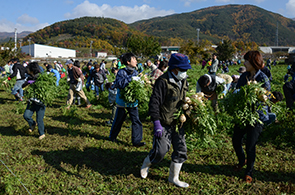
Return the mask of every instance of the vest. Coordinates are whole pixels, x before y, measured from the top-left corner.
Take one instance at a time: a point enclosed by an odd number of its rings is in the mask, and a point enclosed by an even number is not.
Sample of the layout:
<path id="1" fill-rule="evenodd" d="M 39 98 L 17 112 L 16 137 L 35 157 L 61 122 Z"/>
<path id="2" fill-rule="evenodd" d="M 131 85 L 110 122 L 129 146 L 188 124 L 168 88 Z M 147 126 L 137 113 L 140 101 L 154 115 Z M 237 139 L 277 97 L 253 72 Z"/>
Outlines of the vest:
<path id="1" fill-rule="evenodd" d="M 174 114 L 178 112 L 182 105 L 186 95 L 186 91 L 188 91 L 188 84 L 186 79 L 184 79 L 182 84 L 183 86 L 181 90 L 177 84 L 177 83 L 170 82 L 168 72 L 167 72 L 162 75 L 158 78 L 165 81 L 167 86 L 167 93 L 163 104 L 161 105 L 160 110 L 160 120 L 162 125 L 176 125 L 177 121 L 175 118 Z"/>

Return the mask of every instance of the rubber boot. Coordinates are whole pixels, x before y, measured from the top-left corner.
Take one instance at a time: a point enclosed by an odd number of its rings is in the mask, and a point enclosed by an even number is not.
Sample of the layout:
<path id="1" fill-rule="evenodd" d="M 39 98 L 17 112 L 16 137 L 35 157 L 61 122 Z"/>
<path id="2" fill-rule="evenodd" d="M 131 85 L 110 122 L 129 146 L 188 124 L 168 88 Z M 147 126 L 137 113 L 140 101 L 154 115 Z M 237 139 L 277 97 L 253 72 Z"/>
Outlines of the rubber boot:
<path id="1" fill-rule="evenodd" d="M 77 97 L 78 106 L 81 105 L 81 98 L 79 97 Z"/>
<path id="2" fill-rule="evenodd" d="M 175 184 L 176 186 L 184 188 L 189 187 L 189 184 L 186 183 L 179 180 L 179 174 L 183 163 L 177 163 L 171 162 L 169 175 L 168 180 L 171 183 Z"/>
<path id="3" fill-rule="evenodd" d="M 140 174 L 142 178 L 146 178 L 148 174 L 149 169 L 152 164 L 151 164 L 149 156 L 148 156 L 144 159 L 140 172 Z"/>

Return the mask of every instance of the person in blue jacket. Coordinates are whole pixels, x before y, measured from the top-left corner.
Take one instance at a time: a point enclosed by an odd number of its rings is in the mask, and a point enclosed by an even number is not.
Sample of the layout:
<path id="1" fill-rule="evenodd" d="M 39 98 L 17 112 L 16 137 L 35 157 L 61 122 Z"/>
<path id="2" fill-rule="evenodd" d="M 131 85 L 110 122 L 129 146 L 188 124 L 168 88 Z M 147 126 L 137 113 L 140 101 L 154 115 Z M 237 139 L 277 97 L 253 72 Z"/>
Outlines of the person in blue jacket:
<path id="1" fill-rule="evenodd" d="M 122 60 L 123 64 L 127 66 L 119 70 L 116 76 L 114 88 L 117 88 L 117 92 L 116 99 L 117 108 L 115 116 L 110 132 L 109 139 L 115 143 L 118 135 L 121 130 L 122 125 L 127 116 L 126 109 L 129 114 L 132 124 L 132 144 L 137 147 L 144 146 L 146 142 L 142 142 L 142 135 L 143 131 L 142 128 L 142 124 L 139 118 L 138 109 L 138 102 L 136 101 L 135 103 L 125 102 L 120 96 L 120 90 L 125 89 L 135 76 L 136 78 L 138 74 L 136 70 L 137 62 L 135 55 L 131 53 L 127 53 L 123 55 Z"/>
<path id="2" fill-rule="evenodd" d="M 244 165 L 247 165 L 245 173 L 245 178 L 244 178 L 247 183 L 251 183 L 252 181 L 256 151 L 256 145 L 259 137 L 264 127 L 263 123 L 265 123 L 269 120 L 268 107 L 264 106 L 264 111 L 258 109 L 257 111 L 259 115 L 259 119 L 263 124 L 257 121 L 255 125 L 251 126 L 250 124 L 243 128 L 236 125 L 234 129 L 234 133 L 232 139 L 233 146 L 239 162 L 234 168 L 237 171 L 241 170 Z M 261 70 L 264 66 L 263 58 L 259 51 L 248 51 L 244 56 L 245 61 L 244 64 L 246 68 L 246 72 L 241 75 L 236 87 L 238 89 L 247 84 L 248 81 L 256 81 L 259 83 L 263 83 L 262 85 L 266 90 L 270 91 L 271 87 L 269 79 Z M 247 157 L 246 159 L 244 151 L 242 147 L 243 138 L 245 134 L 247 134 L 246 145 L 246 149 Z"/>

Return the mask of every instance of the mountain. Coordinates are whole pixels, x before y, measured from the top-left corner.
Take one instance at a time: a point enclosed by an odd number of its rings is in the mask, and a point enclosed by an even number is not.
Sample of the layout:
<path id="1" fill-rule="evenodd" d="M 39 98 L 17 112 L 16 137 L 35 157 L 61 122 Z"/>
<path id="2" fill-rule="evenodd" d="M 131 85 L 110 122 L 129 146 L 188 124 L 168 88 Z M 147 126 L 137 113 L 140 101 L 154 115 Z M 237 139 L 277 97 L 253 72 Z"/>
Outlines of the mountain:
<path id="1" fill-rule="evenodd" d="M 90 42 L 93 41 L 93 45 L 97 48 L 98 47 L 105 49 L 106 45 L 110 46 L 121 46 L 126 45 L 127 40 L 131 35 L 135 34 L 143 36 L 148 36 L 138 31 L 133 29 L 123 22 L 115 19 L 99 17 L 83 17 L 80 18 L 58 22 L 53 24 L 27 36 L 26 40 L 29 36 L 34 43 L 54 45 L 57 46 L 69 48 L 81 47 L 85 47 L 89 48 Z"/>
<path id="2" fill-rule="evenodd" d="M 199 36 L 200 40 L 206 39 L 215 44 L 219 43 L 223 39 L 240 40 L 246 42 L 253 41 L 260 45 L 274 45 L 276 38 L 277 23 L 278 25 L 278 37 L 279 45 L 284 46 L 295 45 L 295 23 L 292 19 L 286 18 L 279 14 L 268 11 L 253 5 L 231 5 L 209 7 L 191 12 L 178 14 L 138 21 L 128 25 L 121 21 L 115 19 L 100 17 L 85 17 L 58 22 L 28 35 L 23 40 L 27 40 L 30 36 L 33 43 L 45 44 L 68 48 L 89 48 L 93 40 L 93 48 L 100 50 L 110 50 L 114 51 L 114 47 L 120 48 L 126 47 L 128 38 L 132 35 L 147 36 L 154 36 L 159 38 L 160 44 L 165 45 L 171 45 L 170 39 L 176 43 L 180 40 L 197 39 L 197 28 L 200 28 Z"/>
<path id="3" fill-rule="evenodd" d="M 276 34 L 276 27 L 278 21 L 278 35 L 279 45 L 295 45 L 295 23 L 292 19 L 286 18 L 276 13 L 273 13 L 253 5 L 228 5 L 224 6 L 215 6 L 202 9 L 187 13 L 177 14 L 163 17 L 159 17 L 146 20 L 141 20 L 129 25 L 144 33 L 151 35 L 162 37 L 178 37 L 184 39 L 197 39 L 197 28 L 200 28 L 200 39 L 207 39 L 215 43 L 217 43 L 223 39 L 228 38 L 232 40 L 253 41 L 260 45 L 274 45 Z"/>
<path id="4" fill-rule="evenodd" d="M 11 37 L 14 41 L 14 39 L 15 33 L 13 32 L 10 33 L 6 32 L 0 32 L 0 42 L 6 42 L 10 40 Z M 30 34 L 31 33 L 33 32 L 28 31 L 24 31 L 20 33 L 17 33 L 17 35 L 18 39 L 23 38 Z"/>

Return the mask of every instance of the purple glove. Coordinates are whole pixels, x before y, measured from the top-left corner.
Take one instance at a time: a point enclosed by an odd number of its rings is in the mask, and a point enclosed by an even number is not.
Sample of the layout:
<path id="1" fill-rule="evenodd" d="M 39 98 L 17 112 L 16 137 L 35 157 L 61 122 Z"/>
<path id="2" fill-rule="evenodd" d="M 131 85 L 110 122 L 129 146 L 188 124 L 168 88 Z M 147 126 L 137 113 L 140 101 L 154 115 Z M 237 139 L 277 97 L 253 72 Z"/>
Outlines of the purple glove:
<path id="1" fill-rule="evenodd" d="M 163 126 L 162 128 L 161 124 L 159 120 L 157 120 L 153 122 L 154 124 L 154 136 L 157 138 L 161 138 L 163 134 Z"/>
<path id="2" fill-rule="evenodd" d="M 28 80 L 28 83 L 31 84 L 35 82 L 35 80 Z"/>

